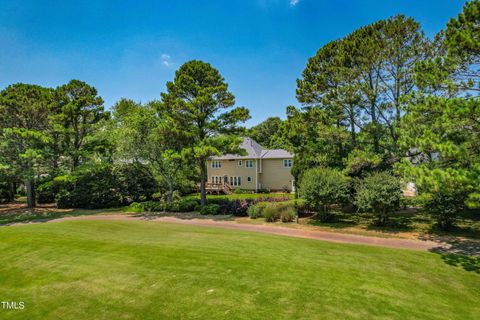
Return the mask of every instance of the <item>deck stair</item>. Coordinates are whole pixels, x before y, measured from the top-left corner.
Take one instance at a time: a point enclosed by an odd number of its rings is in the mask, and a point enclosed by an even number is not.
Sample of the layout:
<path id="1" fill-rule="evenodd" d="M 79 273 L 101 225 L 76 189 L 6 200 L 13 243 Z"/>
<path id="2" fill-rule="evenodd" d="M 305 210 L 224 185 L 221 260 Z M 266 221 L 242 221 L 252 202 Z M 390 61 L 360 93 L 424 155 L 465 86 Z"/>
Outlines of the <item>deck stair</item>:
<path id="1" fill-rule="evenodd" d="M 227 183 L 213 183 L 207 182 L 206 185 L 206 192 L 212 194 L 219 194 L 223 193 L 224 194 L 231 194 L 233 191 L 233 189 L 231 185 Z"/>

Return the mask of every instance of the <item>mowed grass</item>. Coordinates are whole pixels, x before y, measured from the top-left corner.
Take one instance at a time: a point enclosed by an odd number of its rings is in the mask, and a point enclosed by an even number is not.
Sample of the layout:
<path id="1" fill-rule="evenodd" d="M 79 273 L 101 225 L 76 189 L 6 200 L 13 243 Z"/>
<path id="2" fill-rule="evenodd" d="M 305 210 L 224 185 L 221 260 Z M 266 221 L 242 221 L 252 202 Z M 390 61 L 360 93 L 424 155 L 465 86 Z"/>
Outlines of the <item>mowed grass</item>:
<path id="1" fill-rule="evenodd" d="M 0 310 L 0 319 L 480 319 L 480 274 L 446 264 L 439 254 L 364 246 L 336 244 L 319 241 L 221 229 L 142 221 L 87 221 L 83 220 L 0 227 L 0 301 L 25 301 L 25 310 Z"/>

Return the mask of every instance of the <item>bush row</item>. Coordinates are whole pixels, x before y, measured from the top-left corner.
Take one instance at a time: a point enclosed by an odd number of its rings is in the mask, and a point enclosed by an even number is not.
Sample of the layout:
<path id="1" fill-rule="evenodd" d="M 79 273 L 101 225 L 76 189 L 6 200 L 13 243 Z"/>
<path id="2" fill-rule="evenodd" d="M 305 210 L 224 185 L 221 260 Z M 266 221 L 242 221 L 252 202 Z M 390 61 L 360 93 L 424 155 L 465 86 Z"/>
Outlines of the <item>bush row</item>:
<path id="1" fill-rule="evenodd" d="M 394 213 L 399 207 L 402 196 L 400 179 L 388 171 L 371 173 L 363 178 L 354 180 L 344 175 L 341 171 L 327 168 L 314 168 L 303 173 L 303 177 L 300 184 L 300 193 L 310 207 L 318 213 L 318 218 L 322 221 L 329 221 L 332 217 L 331 209 L 334 205 L 341 206 L 352 204 L 356 207 L 358 211 L 371 212 L 376 215 L 378 224 L 385 224 L 389 214 Z"/>
<path id="2" fill-rule="evenodd" d="M 272 213 L 271 221 L 281 220 L 292 221 L 296 214 L 304 209 L 304 201 L 299 200 L 294 202 L 290 201 L 286 202 L 279 202 L 277 198 L 242 199 L 236 199 L 230 200 L 227 198 L 208 198 L 206 206 L 200 206 L 200 199 L 189 197 L 185 197 L 169 203 L 162 201 L 156 201 L 134 202 L 128 207 L 128 211 L 133 212 L 191 212 L 195 211 L 205 215 L 224 215 L 247 216 L 252 208 L 262 207 L 271 204 L 270 210 L 277 210 L 284 213 L 277 215 Z M 286 218 L 291 213 L 287 211 L 291 208 L 294 209 L 292 218 Z M 258 217 L 264 217 L 262 210 Z M 266 199 L 270 200 L 270 202 L 260 201 Z"/>
<path id="3" fill-rule="evenodd" d="M 289 202 L 273 202 L 269 203 L 265 202 L 260 202 L 250 206 L 247 211 L 250 218 L 254 218 L 252 219 L 263 217 L 268 222 L 274 222 L 279 220 L 283 222 L 290 222 L 294 221 L 297 215 L 297 208 L 295 203 Z"/>
<path id="4" fill-rule="evenodd" d="M 153 194 L 158 190 L 157 182 L 146 167 L 140 164 L 127 164 L 118 166 L 102 165 L 97 165 L 79 168 L 71 174 L 59 176 L 52 179 L 47 177 L 38 181 L 37 194 L 37 201 L 40 203 L 49 203 L 55 201 L 59 208 L 80 208 L 91 209 L 115 207 L 152 199 Z"/>

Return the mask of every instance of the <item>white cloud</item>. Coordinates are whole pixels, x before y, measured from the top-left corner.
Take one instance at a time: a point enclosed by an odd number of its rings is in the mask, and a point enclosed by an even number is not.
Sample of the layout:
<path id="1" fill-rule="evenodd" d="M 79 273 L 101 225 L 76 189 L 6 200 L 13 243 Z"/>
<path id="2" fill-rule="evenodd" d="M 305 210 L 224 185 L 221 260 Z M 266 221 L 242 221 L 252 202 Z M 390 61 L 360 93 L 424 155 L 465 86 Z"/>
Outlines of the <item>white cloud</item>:
<path id="1" fill-rule="evenodd" d="M 290 0 L 290 5 L 292 6 L 296 6 L 299 2 L 301 0 Z"/>
<path id="2" fill-rule="evenodd" d="M 161 61 L 164 66 L 169 67 L 173 65 L 174 64 L 171 60 L 171 59 L 170 55 L 169 55 L 165 53 L 161 55 Z"/>

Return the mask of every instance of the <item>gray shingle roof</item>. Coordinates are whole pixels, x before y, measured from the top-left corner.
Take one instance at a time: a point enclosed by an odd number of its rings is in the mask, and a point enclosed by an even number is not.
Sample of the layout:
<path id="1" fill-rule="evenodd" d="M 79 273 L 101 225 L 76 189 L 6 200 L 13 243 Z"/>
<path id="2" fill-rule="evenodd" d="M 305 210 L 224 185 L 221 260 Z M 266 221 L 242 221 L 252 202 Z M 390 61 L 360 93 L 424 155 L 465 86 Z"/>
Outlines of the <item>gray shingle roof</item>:
<path id="1" fill-rule="evenodd" d="M 240 145 L 241 148 L 246 150 L 247 154 L 243 156 L 235 154 L 227 154 L 217 157 L 212 157 L 212 159 L 217 160 L 243 159 L 264 159 L 293 158 L 293 154 L 286 150 L 280 149 L 269 150 L 264 148 L 252 139 L 247 137 L 243 141 Z"/>

